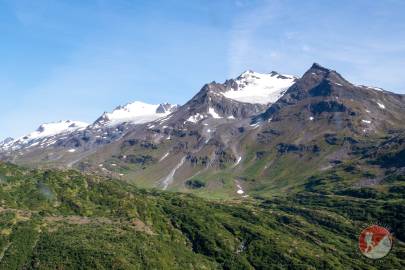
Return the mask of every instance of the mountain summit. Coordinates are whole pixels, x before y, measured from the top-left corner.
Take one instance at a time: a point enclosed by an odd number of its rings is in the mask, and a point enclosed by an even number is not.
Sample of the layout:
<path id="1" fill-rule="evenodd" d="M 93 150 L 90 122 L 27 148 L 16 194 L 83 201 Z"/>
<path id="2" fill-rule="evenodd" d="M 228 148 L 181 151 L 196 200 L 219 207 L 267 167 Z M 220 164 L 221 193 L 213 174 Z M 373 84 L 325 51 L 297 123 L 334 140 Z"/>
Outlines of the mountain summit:
<path id="1" fill-rule="evenodd" d="M 115 126 L 126 122 L 134 124 L 140 124 L 152 121 L 165 116 L 169 114 L 177 109 L 178 105 L 173 105 L 168 103 L 158 104 L 158 105 L 143 103 L 145 102 L 135 101 L 136 102 L 129 103 L 124 106 L 118 106 L 116 109 L 109 113 L 104 113 L 100 118 L 95 121 L 94 126 L 98 126 L 102 125 L 109 126 Z"/>
<path id="2" fill-rule="evenodd" d="M 86 129 L 85 128 L 89 125 L 86 123 L 78 121 L 64 120 L 62 121 L 47 123 L 40 125 L 37 130 L 29 134 L 14 140 L 10 138 L 4 141 L 0 144 L 0 148 L 4 150 L 17 150 L 25 147 L 29 147 L 33 146 L 40 145 L 41 140 L 55 136 L 60 135 L 66 135 L 73 132 Z"/>
<path id="3" fill-rule="evenodd" d="M 232 84 L 232 88 L 222 93 L 226 97 L 238 101 L 247 103 L 266 104 L 273 103 L 279 99 L 284 93 L 298 78 L 290 75 L 283 75 L 273 71 L 273 72 L 266 74 L 254 72 L 249 70 L 241 74 L 241 75 L 227 84 Z"/>
<path id="4" fill-rule="evenodd" d="M 192 125 L 198 123 L 206 119 L 215 119 L 215 123 L 236 119 L 245 119 L 263 112 L 269 105 L 279 99 L 284 93 L 298 78 L 290 75 L 283 75 L 273 71 L 273 72 L 265 74 L 252 71 L 246 71 L 236 78 L 227 80 L 223 83 L 212 82 L 204 85 L 196 95 L 184 105 L 179 107 L 177 111 L 168 117 L 162 122 L 156 123 L 166 126 L 174 126 L 179 127 L 187 124 Z"/>

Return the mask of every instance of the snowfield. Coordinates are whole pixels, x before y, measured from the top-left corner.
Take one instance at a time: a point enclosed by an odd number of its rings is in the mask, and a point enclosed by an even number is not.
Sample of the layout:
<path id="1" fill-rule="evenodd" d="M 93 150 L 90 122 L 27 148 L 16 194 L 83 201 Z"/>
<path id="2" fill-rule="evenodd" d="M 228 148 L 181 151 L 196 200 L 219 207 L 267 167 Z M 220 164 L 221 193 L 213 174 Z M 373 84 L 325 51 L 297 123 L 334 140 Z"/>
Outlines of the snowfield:
<path id="1" fill-rule="evenodd" d="M 109 126 L 115 126 L 125 122 L 136 124 L 140 124 L 150 122 L 166 116 L 172 112 L 172 110 L 177 105 L 170 105 L 169 109 L 162 111 L 158 111 L 158 108 L 162 105 L 158 104 L 148 104 L 140 101 L 136 101 L 123 106 L 119 106 L 113 111 L 109 113 L 104 113 L 100 120 L 98 121 Z"/>
<path id="2" fill-rule="evenodd" d="M 291 85 L 295 82 L 297 78 L 293 76 L 289 75 L 282 75 L 275 72 L 267 74 L 259 73 L 251 71 L 246 71 L 237 78 L 236 81 L 238 87 L 229 91 L 221 93 L 226 97 L 240 102 L 262 104 L 274 103 L 278 100 Z"/>
<path id="3" fill-rule="evenodd" d="M 35 131 L 29 134 L 14 140 L 7 142 L 7 144 L 2 145 L 2 149 L 12 149 L 20 147 L 23 145 L 29 144 L 31 143 L 30 147 L 33 147 L 39 144 L 39 140 L 61 134 L 67 134 L 76 131 L 85 129 L 89 124 L 82 122 L 78 121 L 64 120 L 66 121 L 61 121 L 43 124 Z M 49 146 L 52 143 L 48 143 Z"/>
<path id="4" fill-rule="evenodd" d="M 62 121 L 50 123 L 43 124 L 35 131 L 19 139 L 21 140 L 30 141 L 30 140 L 48 137 L 63 133 L 67 133 L 81 129 L 87 128 L 88 124 L 83 122 L 66 120 L 67 121 Z"/>

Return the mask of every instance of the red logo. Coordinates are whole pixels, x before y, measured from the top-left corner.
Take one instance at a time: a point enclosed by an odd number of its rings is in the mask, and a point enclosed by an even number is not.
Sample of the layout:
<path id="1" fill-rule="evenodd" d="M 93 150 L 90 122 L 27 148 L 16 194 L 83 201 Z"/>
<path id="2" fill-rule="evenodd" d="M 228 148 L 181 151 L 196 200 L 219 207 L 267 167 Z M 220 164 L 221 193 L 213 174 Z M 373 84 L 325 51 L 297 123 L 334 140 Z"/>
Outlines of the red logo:
<path id="1" fill-rule="evenodd" d="M 385 228 L 377 225 L 373 225 L 368 227 L 362 231 L 359 237 L 359 248 L 362 254 L 367 257 L 373 259 L 379 259 L 384 257 L 391 251 L 393 241 L 391 233 Z"/>

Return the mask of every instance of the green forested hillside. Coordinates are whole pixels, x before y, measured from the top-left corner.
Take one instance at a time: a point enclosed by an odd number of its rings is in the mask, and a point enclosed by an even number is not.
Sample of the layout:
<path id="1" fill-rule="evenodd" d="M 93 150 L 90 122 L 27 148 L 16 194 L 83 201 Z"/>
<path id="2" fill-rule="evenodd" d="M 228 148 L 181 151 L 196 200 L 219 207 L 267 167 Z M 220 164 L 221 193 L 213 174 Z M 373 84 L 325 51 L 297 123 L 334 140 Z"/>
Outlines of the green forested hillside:
<path id="1" fill-rule="evenodd" d="M 400 269 L 405 267 L 405 246 L 400 240 L 404 241 L 403 220 L 403 196 L 383 200 L 357 194 L 320 194 L 314 191 L 314 185 L 297 195 L 268 199 L 255 198 L 240 200 L 212 202 L 187 194 L 140 190 L 123 182 L 92 175 L 84 175 L 74 171 L 49 171 L 27 170 L 13 165 L 1 163 L 0 168 L 0 269 Z M 398 238 L 390 255 L 379 261 L 372 261 L 361 256 L 357 249 L 357 237 L 361 229 L 369 223 L 379 219 L 391 225 Z"/>

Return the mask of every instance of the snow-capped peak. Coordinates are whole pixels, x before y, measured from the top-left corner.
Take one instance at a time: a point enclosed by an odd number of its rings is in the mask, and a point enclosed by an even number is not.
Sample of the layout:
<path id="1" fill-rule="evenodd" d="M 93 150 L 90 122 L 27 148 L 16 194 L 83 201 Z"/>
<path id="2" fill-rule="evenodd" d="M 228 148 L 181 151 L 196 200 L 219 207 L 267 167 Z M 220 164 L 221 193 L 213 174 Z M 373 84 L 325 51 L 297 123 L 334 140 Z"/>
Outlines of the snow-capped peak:
<path id="1" fill-rule="evenodd" d="M 4 140 L 0 141 L 0 145 L 8 144 L 9 143 L 13 141 L 14 139 L 10 137 L 5 138 Z"/>
<path id="2" fill-rule="evenodd" d="M 86 123 L 78 121 L 64 120 L 62 121 L 47 123 L 40 125 L 37 130 L 19 139 L 20 140 L 29 141 L 29 140 L 52 136 L 63 133 L 67 133 L 81 129 L 87 128 L 88 124 Z"/>
<path id="3" fill-rule="evenodd" d="M 61 134 L 70 133 L 79 130 L 84 129 L 89 125 L 86 123 L 78 121 L 64 120 L 62 121 L 47 123 L 40 125 L 37 130 L 29 134 L 14 140 L 3 141 L 0 146 L 4 149 L 19 147 L 23 145 L 30 144 L 41 139 Z"/>
<path id="4" fill-rule="evenodd" d="M 7 137 L 7 138 L 1 141 L 0 142 L 0 149 L 1 149 L 8 146 L 9 145 L 14 141 L 14 139 L 10 137 Z"/>
<path id="5" fill-rule="evenodd" d="M 284 93 L 297 79 L 297 77 L 290 75 L 279 74 L 279 73 L 273 71 L 270 73 L 260 73 L 249 70 L 243 73 L 235 79 L 237 87 L 223 93 L 225 97 L 242 102 L 264 104 L 273 103 L 279 99 Z"/>
<path id="6" fill-rule="evenodd" d="M 109 113 L 104 113 L 94 124 L 98 124 L 110 126 L 114 126 L 122 123 L 127 122 L 135 124 L 140 124 L 150 122 L 167 115 L 174 111 L 178 106 L 166 103 L 162 104 L 149 104 L 139 101 L 135 101 L 124 106 L 120 106 L 116 108 L 116 109 Z"/>
<path id="7" fill-rule="evenodd" d="M 163 103 L 161 104 L 160 104 L 156 110 L 156 113 L 164 114 L 165 113 L 170 113 L 176 110 L 179 106 L 180 105 L 175 104 L 175 105 L 167 103 Z"/>

